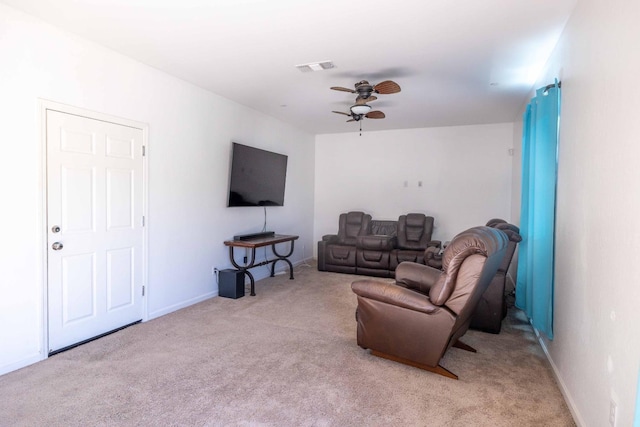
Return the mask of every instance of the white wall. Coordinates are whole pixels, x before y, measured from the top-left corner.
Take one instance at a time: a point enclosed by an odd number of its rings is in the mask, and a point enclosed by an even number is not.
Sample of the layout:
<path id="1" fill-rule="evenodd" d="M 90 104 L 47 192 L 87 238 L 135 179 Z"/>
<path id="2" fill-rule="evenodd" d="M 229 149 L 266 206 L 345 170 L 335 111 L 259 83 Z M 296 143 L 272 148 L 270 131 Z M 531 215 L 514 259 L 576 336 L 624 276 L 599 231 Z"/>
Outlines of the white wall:
<path id="1" fill-rule="evenodd" d="M 500 217 L 510 221 L 512 158 L 509 153 L 513 140 L 513 123 L 502 124 L 413 129 L 359 133 L 355 130 L 349 133 L 317 135 L 316 142 L 315 218 L 314 240 L 319 241 L 323 235 L 337 233 L 339 213 L 360 210 L 371 214 L 373 218 L 397 220 L 398 216 L 411 212 L 420 212 L 435 217 L 434 239 L 449 240 L 458 233 L 472 226 L 483 225 L 491 218 Z M 422 180 L 422 187 L 417 186 Z"/>
<path id="2" fill-rule="evenodd" d="M 2 244 L 0 248 L 0 374 L 40 360 L 47 351 L 42 348 L 43 328 L 43 218 L 42 148 L 39 130 L 38 99 L 42 98 L 149 124 L 149 212 L 148 221 L 149 247 L 148 312 L 152 318 L 217 294 L 217 286 L 211 272 L 212 267 L 226 268 L 230 266 L 227 248 L 221 243 L 235 234 L 262 230 L 264 211 L 260 208 L 226 208 L 231 142 L 235 141 L 289 155 L 285 207 L 268 207 L 268 228 L 283 233 L 301 235 L 292 261 L 301 261 L 303 246 L 309 258 L 313 223 L 314 137 L 285 124 L 50 26 L 0 4 L 0 139 L 3 151 L 0 161 Z M 254 271 L 259 279 L 268 274 L 265 266 Z"/>
<path id="3" fill-rule="evenodd" d="M 621 0 L 608 1 L 580 0 L 536 88 L 552 82 L 554 77 L 562 79 L 562 104 L 559 147 L 559 169 L 557 198 L 554 341 L 543 340 L 578 425 L 608 426 L 610 402 L 612 398 L 617 402 L 618 426 L 632 426 L 640 358 L 640 264 L 637 260 L 640 249 L 640 166 L 640 121 L 638 117 L 640 110 L 640 51 L 637 46 L 640 35 L 640 2 Z M 520 136 L 514 139 L 519 151 Z"/>

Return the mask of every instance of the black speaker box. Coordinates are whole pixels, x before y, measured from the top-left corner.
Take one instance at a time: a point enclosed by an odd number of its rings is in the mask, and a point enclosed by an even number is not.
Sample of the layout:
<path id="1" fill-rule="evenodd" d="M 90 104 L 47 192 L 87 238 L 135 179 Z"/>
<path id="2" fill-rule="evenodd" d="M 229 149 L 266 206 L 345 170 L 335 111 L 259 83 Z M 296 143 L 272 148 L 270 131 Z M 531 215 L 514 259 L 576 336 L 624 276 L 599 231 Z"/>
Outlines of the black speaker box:
<path id="1" fill-rule="evenodd" d="M 219 270 L 219 296 L 236 299 L 245 296 L 244 276 L 244 272 L 242 271 L 230 269 Z"/>

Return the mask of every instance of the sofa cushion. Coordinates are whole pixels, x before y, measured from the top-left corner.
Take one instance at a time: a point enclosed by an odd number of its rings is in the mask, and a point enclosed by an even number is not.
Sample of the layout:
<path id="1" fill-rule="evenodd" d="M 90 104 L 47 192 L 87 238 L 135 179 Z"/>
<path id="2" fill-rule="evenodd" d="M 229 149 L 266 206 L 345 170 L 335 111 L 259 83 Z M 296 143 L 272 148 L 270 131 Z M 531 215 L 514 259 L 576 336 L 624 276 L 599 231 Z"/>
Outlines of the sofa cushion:
<path id="1" fill-rule="evenodd" d="M 388 270 L 389 266 L 389 251 L 376 251 L 362 250 L 358 249 L 356 256 L 356 264 L 358 269 L 364 268 L 373 269 L 381 269 Z"/>
<path id="2" fill-rule="evenodd" d="M 428 247 L 432 234 L 434 221 L 433 217 L 417 213 L 410 213 L 406 215 L 401 215 L 398 220 L 398 241 L 397 245 L 399 249 L 418 250 L 424 250 Z"/>
<path id="3" fill-rule="evenodd" d="M 347 245 L 355 245 L 357 236 L 370 234 L 370 226 L 371 216 L 362 212 L 353 211 L 345 214 L 341 214 L 339 218 L 339 224 L 338 239 L 340 244 Z"/>

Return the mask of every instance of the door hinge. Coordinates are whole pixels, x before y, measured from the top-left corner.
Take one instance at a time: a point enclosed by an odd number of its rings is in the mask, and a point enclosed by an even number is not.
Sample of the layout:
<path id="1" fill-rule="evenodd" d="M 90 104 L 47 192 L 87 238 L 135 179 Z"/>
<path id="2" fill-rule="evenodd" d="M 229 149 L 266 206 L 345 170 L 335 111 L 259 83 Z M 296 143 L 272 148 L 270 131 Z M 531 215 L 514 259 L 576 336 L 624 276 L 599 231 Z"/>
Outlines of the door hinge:
<path id="1" fill-rule="evenodd" d="M 142 296 L 145 296 L 145 286 L 142 286 Z"/>
<path id="2" fill-rule="evenodd" d="M 146 146 L 143 145 L 142 148 L 142 156 L 146 156 Z"/>

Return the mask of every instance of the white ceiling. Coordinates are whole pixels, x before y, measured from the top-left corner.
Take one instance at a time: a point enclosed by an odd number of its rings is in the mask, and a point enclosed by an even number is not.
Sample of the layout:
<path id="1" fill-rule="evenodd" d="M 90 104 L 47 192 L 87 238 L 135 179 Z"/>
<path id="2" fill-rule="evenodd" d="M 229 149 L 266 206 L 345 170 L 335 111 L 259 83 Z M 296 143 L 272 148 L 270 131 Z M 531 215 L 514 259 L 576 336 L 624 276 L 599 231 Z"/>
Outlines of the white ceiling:
<path id="1" fill-rule="evenodd" d="M 0 0 L 4 3 L 227 98 L 292 124 L 313 134 L 356 131 L 358 123 L 345 123 L 346 117 L 330 112 L 336 110 L 347 112 L 356 95 L 330 90 L 331 86 L 351 87 L 363 78 L 374 84 L 387 79 L 395 80 L 403 89 L 399 94 L 378 96 L 371 106 L 386 113 L 385 120 L 363 120 L 363 130 L 374 130 L 493 123 L 513 121 L 556 42 L 577 0 L 378 0 L 356 1 L 334 0 Z M 325 71 L 302 73 L 294 65 L 332 60 L 337 68 Z"/>

